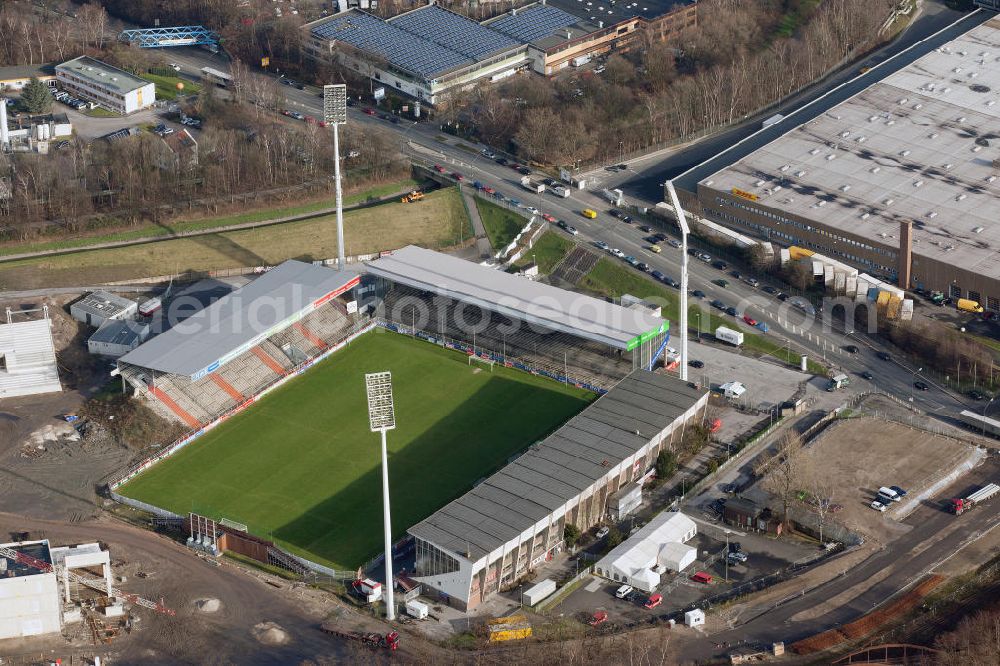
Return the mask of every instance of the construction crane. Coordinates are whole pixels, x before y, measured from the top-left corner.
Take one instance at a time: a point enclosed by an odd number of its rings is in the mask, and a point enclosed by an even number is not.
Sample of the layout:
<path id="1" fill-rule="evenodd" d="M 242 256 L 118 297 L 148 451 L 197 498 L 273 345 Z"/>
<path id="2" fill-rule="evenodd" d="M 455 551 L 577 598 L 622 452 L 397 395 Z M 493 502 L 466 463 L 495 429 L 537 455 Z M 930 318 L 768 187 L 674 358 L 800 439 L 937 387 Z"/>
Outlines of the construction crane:
<path id="1" fill-rule="evenodd" d="M 175 611 L 166 607 L 161 600 L 159 603 L 150 601 L 136 595 L 127 593 L 115 588 L 106 589 L 102 581 L 85 577 L 68 570 L 56 572 L 56 568 L 52 564 L 6 547 L 0 546 L 0 555 L 14 562 L 20 563 L 42 572 L 55 572 L 59 575 L 63 574 L 70 580 L 104 593 L 110 596 L 121 597 L 136 605 L 161 613 L 172 616 L 176 615 Z"/>

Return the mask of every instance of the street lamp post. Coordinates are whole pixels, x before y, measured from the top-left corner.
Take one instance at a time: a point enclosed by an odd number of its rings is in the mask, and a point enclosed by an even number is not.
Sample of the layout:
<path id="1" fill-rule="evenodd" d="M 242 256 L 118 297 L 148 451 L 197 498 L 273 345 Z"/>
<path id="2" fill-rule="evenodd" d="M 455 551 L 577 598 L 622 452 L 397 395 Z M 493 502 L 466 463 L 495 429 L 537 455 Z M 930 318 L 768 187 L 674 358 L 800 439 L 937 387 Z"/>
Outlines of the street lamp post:
<path id="1" fill-rule="evenodd" d="M 729 540 L 730 530 L 726 528 L 725 532 L 726 540 L 726 549 L 724 554 L 725 562 L 725 579 L 728 583 L 728 572 L 729 550 Z"/>
<path id="2" fill-rule="evenodd" d="M 393 581 L 390 505 L 386 435 L 387 431 L 395 428 L 393 396 L 390 372 L 365 374 L 370 428 L 371 432 L 381 432 L 382 480 L 384 524 L 386 619 L 392 621 L 395 617 Z"/>
<path id="3" fill-rule="evenodd" d="M 984 408 L 983 413 L 983 418 L 984 420 L 982 424 L 982 434 L 985 438 L 985 429 L 986 425 L 985 420 L 987 411 L 992 402 L 996 399 L 997 396 L 995 396 L 989 400 Z"/>
<path id="4" fill-rule="evenodd" d="M 688 302 L 688 241 L 689 227 L 684 212 L 681 207 L 672 181 L 667 181 L 666 186 L 682 236 L 681 275 L 679 314 L 681 367 L 680 368 L 680 378 L 683 382 L 688 380 L 688 338 L 687 334 Z"/>

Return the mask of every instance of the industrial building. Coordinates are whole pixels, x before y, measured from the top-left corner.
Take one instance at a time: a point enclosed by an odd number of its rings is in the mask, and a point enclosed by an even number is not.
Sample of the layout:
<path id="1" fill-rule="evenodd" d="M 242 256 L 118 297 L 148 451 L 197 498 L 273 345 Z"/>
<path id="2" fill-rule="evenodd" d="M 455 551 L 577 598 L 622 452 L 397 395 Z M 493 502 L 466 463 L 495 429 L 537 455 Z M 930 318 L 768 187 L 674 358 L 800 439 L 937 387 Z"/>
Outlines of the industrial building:
<path id="1" fill-rule="evenodd" d="M 155 85 L 151 82 L 87 56 L 82 56 L 56 66 L 56 78 L 59 88 L 95 103 L 111 111 L 123 114 L 128 114 L 152 106 L 155 101 Z"/>
<path id="2" fill-rule="evenodd" d="M 308 33 L 303 45 L 306 55 L 317 60 L 339 60 L 362 75 L 432 105 L 443 102 L 447 92 L 470 87 L 482 80 L 496 81 L 511 75 L 528 64 L 526 45 L 463 16 L 434 5 L 430 5 L 384 20 L 356 8 L 307 24 L 302 28 Z"/>
<path id="3" fill-rule="evenodd" d="M 126 354 L 137 347 L 149 337 L 150 325 L 132 320 L 125 320 L 113 319 L 105 321 L 87 341 L 89 353 L 108 357 L 117 358 Z"/>
<path id="4" fill-rule="evenodd" d="M 697 549 L 685 544 L 697 535 L 697 524 L 683 513 L 666 511 L 658 515 L 598 561 L 594 570 L 597 575 L 649 592 L 656 591 L 664 574 L 681 572 L 697 559 Z"/>
<path id="5" fill-rule="evenodd" d="M 136 314 L 138 305 L 135 301 L 104 291 L 96 291 L 88 294 L 74 303 L 70 306 L 70 313 L 73 318 L 81 322 L 98 328 L 108 320 L 123 320 L 131 318 Z"/>
<path id="6" fill-rule="evenodd" d="M 0 325 L 0 398 L 58 392 L 62 390 L 59 379 L 57 362 L 50 322 L 46 314 L 45 318 L 32 321 L 14 322 Z"/>
<path id="7" fill-rule="evenodd" d="M 992 18 L 820 115 L 698 183 L 695 214 L 781 245 L 808 248 L 901 287 L 940 291 L 954 298 L 971 298 L 992 312 L 1000 312 L 1000 207 L 996 204 L 1000 193 L 1000 18 Z"/>
<path id="8" fill-rule="evenodd" d="M 591 528 L 606 516 L 608 498 L 621 488 L 644 476 L 660 451 L 678 445 L 688 424 L 703 421 L 709 392 L 669 376 L 636 370 L 561 428 L 458 499 L 409 529 L 416 543 L 415 579 L 422 583 L 425 592 L 463 610 L 473 610 L 486 599 L 507 587 L 562 549 L 565 525 L 573 524 L 583 531 Z"/>

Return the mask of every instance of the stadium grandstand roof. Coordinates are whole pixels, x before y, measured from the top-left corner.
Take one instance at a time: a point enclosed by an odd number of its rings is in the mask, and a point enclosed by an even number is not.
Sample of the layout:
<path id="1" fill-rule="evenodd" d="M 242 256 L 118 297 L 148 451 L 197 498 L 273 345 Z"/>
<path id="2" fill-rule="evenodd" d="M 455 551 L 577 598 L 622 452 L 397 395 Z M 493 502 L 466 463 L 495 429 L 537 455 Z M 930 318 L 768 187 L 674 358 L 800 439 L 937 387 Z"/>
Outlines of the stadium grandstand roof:
<path id="1" fill-rule="evenodd" d="M 259 343 L 265 338 L 290 325 L 322 303 L 346 291 L 357 284 L 360 276 L 352 271 L 337 271 L 332 269 L 290 260 L 270 270 L 248 284 L 222 298 L 120 358 L 120 362 L 161 372 L 197 378 L 213 370 Z"/>
<path id="2" fill-rule="evenodd" d="M 409 529 L 409 533 L 440 548 L 475 561 L 499 548 L 573 500 L 685 414 L 701 399 L 705 391 L 673 377 L 638 369 L 550 436 L 464 495 Z"/>
<path id="3" fill-rule="evenodd" d="M 630 350 L 642 342 L 667 331 L 668 321 L 644 312 L 619 306 L 593 297 L 575 293 L 416 246 L 409 246 L 367 263 L 368 273 L 414 288 L 435 293 L 519 320 L 609 345 L 616 348 Z"/>
<path id="4" fill-rule="evenodd" d="M 387 21 L 357 9 L 348 10 L 320 22 L 311 29 L 312 34 L 321 38 L 343 42 L 359 50 L 377 55 L 399 70 L 429 79 L 463 67 L 470 66 L 495 54 L 520 48 L 521 44 L 502 33 L 494 31 L 462 16 L 436 6 L 426 6 L 398 16 Z"/>

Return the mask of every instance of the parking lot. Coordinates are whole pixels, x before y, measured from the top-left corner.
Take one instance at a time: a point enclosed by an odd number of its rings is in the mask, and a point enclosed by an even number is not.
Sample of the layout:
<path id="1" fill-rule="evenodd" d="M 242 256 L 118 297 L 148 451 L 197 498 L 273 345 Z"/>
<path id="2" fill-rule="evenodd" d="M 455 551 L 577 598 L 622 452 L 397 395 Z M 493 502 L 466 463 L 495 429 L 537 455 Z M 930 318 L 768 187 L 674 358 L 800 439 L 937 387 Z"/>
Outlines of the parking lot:
<path id="1" fill-rule="evenodd" d="M 800 542 L 731 530 L 729 540 L 732 545 L 738 543 L 747 556 L 747 563 L 729 566 L 727 583 L 727 569 L 723 555 L 726 551 L 726 537 L 723 526 L 710 525 L 698 520 L 698 535 L 687 544 L 698 548 L 698 559 L 682 573 L 664 576 L 657 591 L 664 599 L 655 609 L 643 608 L 650 594 L 637 590 L 630 600 L 618 599 L 615 593 L 622 584 L 595 576 L 568 596 L 554 611 L 583 620 L 600 610 L 608 612 L 608 623 L 636 622 L 655 616 L 668 616 L 708 598 L 722 594 L 742 584 L 783 569 L 792 563 L 817 552 L 815 549 Z M 712 581 L 708 584 L 691 581 L 691 576 L 700 570 L 712 576 Z"/>

